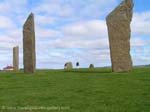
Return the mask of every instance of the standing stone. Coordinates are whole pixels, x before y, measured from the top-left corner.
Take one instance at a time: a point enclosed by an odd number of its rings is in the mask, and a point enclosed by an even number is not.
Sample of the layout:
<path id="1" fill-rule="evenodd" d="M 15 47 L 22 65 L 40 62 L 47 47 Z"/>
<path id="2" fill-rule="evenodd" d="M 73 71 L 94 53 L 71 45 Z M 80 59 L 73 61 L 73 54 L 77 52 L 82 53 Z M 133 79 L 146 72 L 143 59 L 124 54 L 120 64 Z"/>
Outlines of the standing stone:
<path id="1" fill-rule="evenodd" d="M 112 68 L 113 72 L 127 72 L 131 70 L 132 68 L 132 62 L 130 54 L 130 35 L 131 31 L 130 26 L 131 20 L 132 22 L 133 9 L 134 3 L 133 5 L 133 0 L 125 0 L 107 16 L 107 23 L 109 36 L 110 50 L 111 56 Z"/>
<path id="2" fill-rule="evenodd" d="M 18 71 L 19 69 L 19 47 L 17 46 L 13 48 L 13 66 L 15 71 Z"/>
<path id="3" fill-rule="evenodd" d="M 89 66 L 90 69 L 93 69 L 94 67 L 93 63 L 92 65 L 91 63 Z"/>
<path id="4" fill-rule="evenodd" d="M 69 70 L 73 69 L 73 67 L 72 62 L 68 62 L 66 63 L 65 64 L 65 69 Z"/>
<path id="5" fill-rule="evenodd" d="M 24 73 L 30 74 L 28 73 L 34 73 L 35 71 L 36 64 L 36 60 L 35 45 L 35 37 L 34 22 L 34 15 L 31 13 L 27 19 L 23 27 L 23 57 L 24 69 Z"/>

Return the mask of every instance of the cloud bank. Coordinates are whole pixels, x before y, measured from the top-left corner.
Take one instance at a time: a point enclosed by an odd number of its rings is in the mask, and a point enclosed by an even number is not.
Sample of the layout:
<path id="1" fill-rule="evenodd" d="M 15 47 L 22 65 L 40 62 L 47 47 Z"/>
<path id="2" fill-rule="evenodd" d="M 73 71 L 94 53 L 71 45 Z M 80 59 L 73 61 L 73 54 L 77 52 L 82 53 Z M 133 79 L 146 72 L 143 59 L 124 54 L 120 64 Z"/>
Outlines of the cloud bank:
<path id="1" fill-rule="evenodd" d="M 12 65 L 12 48 L 17 45 L 19 45 L 20 51 L 20 67 L 23 68 L 22 55 L 22 27 L 29 13 L 32 12 L 35 14 L 36 45 L 37 61 L 37 68 L 63 68 L 65 62 L 71 61 L 75 64 L 79 60 L 81 67 L 88 67 L 92 62 L 96 67 L 105 66 L 111 66 L 110 57 L 107 28 L 105 18 L 110 11 L 114 9 L 116 5 L 118 5 L 121 0 L 109 0 L 109 2 L 105 0 L 88 0 L 84 1 L 78 0 L 41 0 L 37 1 L 33 0 L 15 0 L 7 1 L 9 0 L 4 0 L 0 2 L 0 49 L 0 67 L 2 68 L 7 65 Z M 150 47 L 150 41 L 149 37 L 150 33 L 149 26 L 150 28 L 150 10 L 141 12 L 135 11 L 134 13 L 133 20 L 131 26 L 132 30 L 131 45 L 131 53 L 134 65 L 150 64 Z"/>

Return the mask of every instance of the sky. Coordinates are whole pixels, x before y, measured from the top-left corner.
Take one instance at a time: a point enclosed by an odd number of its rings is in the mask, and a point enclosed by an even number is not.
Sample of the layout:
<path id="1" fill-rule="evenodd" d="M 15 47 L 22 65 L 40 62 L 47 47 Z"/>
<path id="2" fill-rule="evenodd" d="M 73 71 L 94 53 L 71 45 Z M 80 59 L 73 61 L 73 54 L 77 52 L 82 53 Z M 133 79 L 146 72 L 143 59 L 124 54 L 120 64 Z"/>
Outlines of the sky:
<path id="1" fill-rule="evenodd" d="M 63 68 L 65 63 L 71 61 L 75 67 L 76 62 L 80 62 L 80 67 L 89 67 L 90 64 L 94 64 L 96 68 L 97 67 L 111 66 L 109 45 L 107 28 L 105 18 L 116 6 L 120 4 L 124 0 L 0 0 L 0 69 L 8 65 L 12 65 L 13 57 L 13 47 L 19 46 L 19 64 L 21 69 L 23 66 L 23 41 L 22 27 L 28 16 L 33 11 L 35 19 L 36 51 L 36 58 L 37 68 L 58 69 Z M 132 60 L 134 65 L 143 65 L 150 64 L 150 14 L 150 10 L 149 3 L 150 5 L 150 0 L 134 0 L 134 13 L 131 25 L 131 52 Z"/>

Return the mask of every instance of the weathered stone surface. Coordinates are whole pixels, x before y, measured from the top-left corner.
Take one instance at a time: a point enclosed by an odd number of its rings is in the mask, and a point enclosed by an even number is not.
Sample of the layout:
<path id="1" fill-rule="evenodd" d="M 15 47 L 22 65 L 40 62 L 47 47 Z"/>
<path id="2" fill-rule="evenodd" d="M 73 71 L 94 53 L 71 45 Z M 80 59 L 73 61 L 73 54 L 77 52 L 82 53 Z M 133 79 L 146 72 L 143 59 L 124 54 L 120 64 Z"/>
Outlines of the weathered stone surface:
<path id="1" fill-rule="evenodd" d="M 133 13 L 133 9 L 134 3 L 133 5 L 133 0 L 124 0 L 118 7 L 107 16 L 107 23 L 109 36 L 110 50 L 111 55 L 112 69 L 115 72 L 127 72 L 131 70 L 132 68 L 132 62 L 130 54 L 130 31 L 131 33 L 130 25 L 132 18 Z"/>
<path id="2" fill-rule="evenodd" d="M 89 68 L 92 69 L 94 68 L 94 65 L 92 64 L 90 64 Z"/>
<path id="3" fill-rule="evenodd" d="M 19 47 L 17 46 L 13 48 L 13 66 L 15 71 L 18 71 L 19 69 Z"/>
<path id="4" fill-rule="evenodd" d="M 67 62 L 65 65 L 65 69 L 69 70 L 73 69 L 73 67 L 72 62 Z"/>
<path id="5" fill-rule="evenodd" d="M 27 19 L 23 27 L 23 55 L 24 71 L 26 73 L 34 73 L 35 71 L 36 64 L 36 60 L 35 45 L 35 36 L 34 21 L 34 15 L 31 13 Z"/>

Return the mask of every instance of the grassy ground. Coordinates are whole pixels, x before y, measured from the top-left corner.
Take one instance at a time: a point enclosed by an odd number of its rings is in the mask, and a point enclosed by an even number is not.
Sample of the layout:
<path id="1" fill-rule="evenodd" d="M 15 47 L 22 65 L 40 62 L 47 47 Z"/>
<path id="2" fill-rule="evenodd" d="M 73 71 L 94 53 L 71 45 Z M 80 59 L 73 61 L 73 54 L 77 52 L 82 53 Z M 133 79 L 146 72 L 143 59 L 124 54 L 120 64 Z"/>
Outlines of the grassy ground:
<path id="1" fill-rule="evenodd" d="M 54 112 L 150 112 L 150 67 L 141 68 L 134 68 L 133 72 L 127 73 L 111 73 L 111 69 L 99 69 L 89 70 L 85 69 L 68 71 L 60 70 L 43 70 L 37 71 L 36 75 L 26 75 L 21 72 L 17 73 L 13 72 L 0 72 L 0 112 L 47 112 L 45 111 Z"/>

